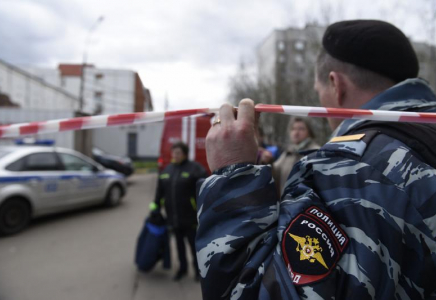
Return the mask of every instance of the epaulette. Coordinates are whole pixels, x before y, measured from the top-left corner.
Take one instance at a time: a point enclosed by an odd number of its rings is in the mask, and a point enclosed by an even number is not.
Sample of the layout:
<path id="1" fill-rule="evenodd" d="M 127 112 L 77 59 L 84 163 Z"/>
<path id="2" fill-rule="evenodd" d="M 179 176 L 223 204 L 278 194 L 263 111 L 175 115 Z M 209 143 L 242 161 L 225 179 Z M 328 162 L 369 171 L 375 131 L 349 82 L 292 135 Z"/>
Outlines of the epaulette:
<path id="1" fill-rule="evenodd" d="M 372 139 L 378 132 L 371 131 L 363 133 L 342 136 L 338 136 L 333 138 L 328 142 L 320 149 L 321 151 L 338 152 L 349 154 L 358 155 L 356 156 L 362 157 L 369 143 Z"/>
<path id="2" fill-rule="evenodd" d="M 383 134 L 401 142 L 411 149 L 419 159 L 436 169 L 436 124 L 397 122 L 387 122 L 369 121 L 358 125 L 346 133 L 354 135 L 363 134 L 366 136 L 361 139 L 368 142 L 376 135 L 379 134 Z"/>

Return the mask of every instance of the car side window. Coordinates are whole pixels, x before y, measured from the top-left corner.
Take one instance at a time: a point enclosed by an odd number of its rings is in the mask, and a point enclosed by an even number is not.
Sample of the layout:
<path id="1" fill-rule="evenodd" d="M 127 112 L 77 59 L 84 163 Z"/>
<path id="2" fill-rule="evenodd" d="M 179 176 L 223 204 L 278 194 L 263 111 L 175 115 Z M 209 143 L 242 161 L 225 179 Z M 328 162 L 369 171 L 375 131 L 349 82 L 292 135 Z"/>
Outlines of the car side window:
<path id="1" fill-rule="evenodd" d="M 37 153 L 31 154 L 25 157 L 25 163 L 24 168 L 21 169 L 24 171 L 56 171 L 61 170 L 61 167 L 55 154 L 50 152 L 46 152 L 44 153 Z"/>
<path id="2" fill-rule="evenodd" d="M 19 171 L 23 171 L 25 164 L 25 158 L 22 158 L 8 165 L 5 169 L 10 171 L 14 171 L 18 172 Z"/>
<path id="3" fill-rule="evenodd" d="M 73 155 L 62 153 L 58 153 L 59 156 L 65 168 L 65 170 L 70 171 L 91 171 L 95 168 L 94 167 L 93 165 L 78 157 Z"/>

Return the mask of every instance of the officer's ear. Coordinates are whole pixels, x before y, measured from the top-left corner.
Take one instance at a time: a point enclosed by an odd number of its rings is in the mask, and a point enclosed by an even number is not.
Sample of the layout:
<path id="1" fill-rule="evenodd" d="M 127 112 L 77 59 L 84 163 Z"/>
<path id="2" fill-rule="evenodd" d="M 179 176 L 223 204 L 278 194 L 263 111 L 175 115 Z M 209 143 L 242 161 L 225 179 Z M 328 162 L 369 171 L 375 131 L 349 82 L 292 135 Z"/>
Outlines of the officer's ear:
<path id="1" fill-rule="evenodd" d="M 348 86 L 348 78 L 343 74 L 339 72 L 333 71 L 329 73 L 329 83 L 334 92 L 334 98 L 333 100 L 337 106 L 334 107 L 344 107 L 347 94 Z"/>

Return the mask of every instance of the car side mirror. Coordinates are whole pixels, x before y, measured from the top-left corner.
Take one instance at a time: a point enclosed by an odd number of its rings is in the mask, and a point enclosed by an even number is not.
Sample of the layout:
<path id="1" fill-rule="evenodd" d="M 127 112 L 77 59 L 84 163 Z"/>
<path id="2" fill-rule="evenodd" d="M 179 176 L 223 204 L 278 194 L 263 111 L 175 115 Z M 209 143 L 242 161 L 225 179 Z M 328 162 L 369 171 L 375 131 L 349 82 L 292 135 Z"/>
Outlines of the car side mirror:
<path id="1" fill-rule="evenodd" d="M 95 173 L 99 172 L 100 170 L 97 166 L 93 166 L 92 171 Z"/>

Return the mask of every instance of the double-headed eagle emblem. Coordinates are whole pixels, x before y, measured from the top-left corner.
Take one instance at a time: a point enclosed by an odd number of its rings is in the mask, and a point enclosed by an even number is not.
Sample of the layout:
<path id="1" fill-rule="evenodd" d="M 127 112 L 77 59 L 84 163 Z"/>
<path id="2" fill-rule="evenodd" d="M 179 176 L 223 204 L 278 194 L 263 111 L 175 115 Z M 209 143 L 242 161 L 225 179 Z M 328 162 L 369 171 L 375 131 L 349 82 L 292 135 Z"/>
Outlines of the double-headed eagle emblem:
<path id="1" fill-rule="evenodd" d="M 297 243 L 296 251 L 300 252 L 300 260 L 309 260 L 310 263 L 314 263 L 316 261 L 327 269 L 328 268 L 322 256 L 321 251 L 322 253 L 322 248 L 319 244 L 319 240 L 316 238 L 312 238 L 308 235 L 305 237 L 301 237 L 288 233 Z"/>

